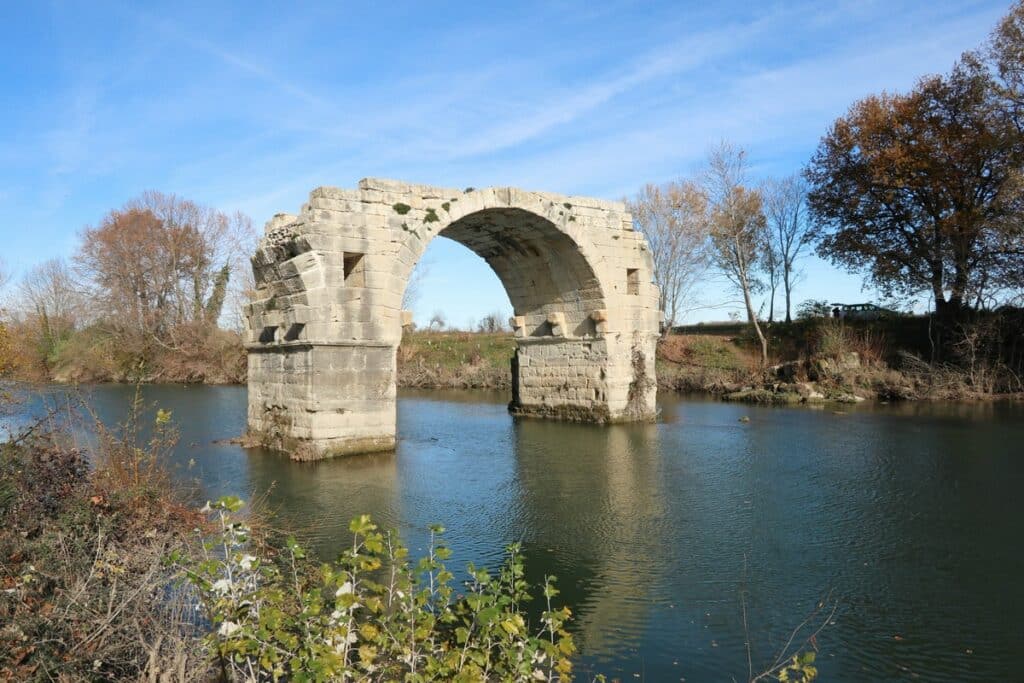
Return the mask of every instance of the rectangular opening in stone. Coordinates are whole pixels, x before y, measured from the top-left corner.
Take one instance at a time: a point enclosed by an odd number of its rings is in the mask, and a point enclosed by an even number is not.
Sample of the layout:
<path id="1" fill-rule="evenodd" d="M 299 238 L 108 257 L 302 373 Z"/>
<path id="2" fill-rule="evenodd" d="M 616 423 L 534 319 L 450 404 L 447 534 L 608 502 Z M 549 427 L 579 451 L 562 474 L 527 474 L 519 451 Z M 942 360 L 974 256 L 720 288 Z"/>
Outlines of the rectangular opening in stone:
<path id="1" fill-rule="evenodd" d="M 302 334 L 305 325 L 301 323 L 293 323 L 289 328 L 285 335 L 284 340 L 287 341 L 295 341 L 301 339 L 303 335 Z"/>
<path id="2" fill-rule="evenodd" d="M 346 287 L 365 287 L 365 269 L 364 254 L 358 253 L 345 253 L 343 258 L 344 268 L 344 283 Z"/>
<path id="3" fill-rule="evenodd" d="M 639 295 L 640 286 L 639 273 L 639 269 L 627 269 L 626 273 L 627 275 L 627 294 L 634 295 Z"/>
<path id="4" fill-rule="evenodd" d="M 259 341 L 262 343 L 269 343 L 275 341 L 277 326 L 268 326 L 263 328 L 259 336 Z"/>

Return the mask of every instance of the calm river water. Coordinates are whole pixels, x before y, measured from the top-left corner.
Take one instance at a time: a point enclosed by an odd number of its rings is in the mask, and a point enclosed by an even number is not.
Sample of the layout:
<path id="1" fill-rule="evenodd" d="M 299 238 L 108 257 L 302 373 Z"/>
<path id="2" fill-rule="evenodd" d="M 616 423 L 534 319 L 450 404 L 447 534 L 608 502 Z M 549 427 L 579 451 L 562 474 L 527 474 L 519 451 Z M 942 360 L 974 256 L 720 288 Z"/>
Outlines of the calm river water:
<path id="1" fill-rule="evenodd" d="M 414 550 L 423 549 L 427 524 L 443 524 L 455 552 L 449 566 L 499 563 L 505 543 L 522 540 L 531 581 L 555 573 L 565 600 L 574 608 L 581 669 L 627 680 L 745 681 L 747 666 L 741 595 L 745 598 L 754 669 L 768 664 L 796 625 L 828 594 L 839 603 L 835 618 L 819 637 L 822 680 L 1009 680 L 1024 675 L 1024 515 L 1024 404 L 950 405 L 922 404 L 862 406 L 841 411 L 745 406 L 663 396 L 661 423 L 609 428 L 513 419 L 506 413 L 506 395 L 481 392 L 401 392 L 399 404 L 397 453 L 300 464 L 271 453 L 216 442 L 244 431 L 246 393 L 242 387 L 148 386 L 144 398 L 172 411 L 183 435 L 175 457 L 183 477 L 198 480 L 201 496 L 266 494 L 286 524 L 299 528 L 322 555 L 331 556 L 345 544 L 348 519 L 368 511 L 382 525 L 396 527 Z M 122 419 L 133 389 L 102 385 L 88 390 L 93 407 L 105 421 Z"/>

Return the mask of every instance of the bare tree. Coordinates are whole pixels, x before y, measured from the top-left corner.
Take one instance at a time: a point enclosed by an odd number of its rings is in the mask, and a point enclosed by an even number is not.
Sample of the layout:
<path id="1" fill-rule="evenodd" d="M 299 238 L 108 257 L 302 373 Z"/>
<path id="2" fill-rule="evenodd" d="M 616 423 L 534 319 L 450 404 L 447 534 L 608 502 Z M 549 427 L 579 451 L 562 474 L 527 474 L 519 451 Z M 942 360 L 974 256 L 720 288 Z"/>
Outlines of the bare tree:
<path id="1" fill-rule="evenodd" d="M 404 290 L 401 305 L 404 310 L 413 310 L 420 297 L 422 284 L 429 272 L 429 263 L 425 260 L 420 260 L 416 265 L 411 274 Z"/>
<path id="2" fill-rule="evenodd" d="M 95 298 L 102 306 L 107 319 L 115 329 L 139 334 L 143 340 L 153 340 L 164 346 L 174 346 L 174 331 L 181 325 L 214 326 L 220 317 L 226 300 L 240 298 L 231 291 L 231 274 L 243 270 L 242 261 L 250 251 L 252 236 L 251 221 L 240 212 L 231 216 L 173 195 L 147 192 L 121 209 L 110 212 L 97 227 L 84 229 L 75 260 L 84 278 L 93 286 Z"/>
<path id="3" fill-rule="evenodd" d="M 804 250 L 810 243 L 811 230 L 806 201 L 808 188 L 806 183 L 800 175 L 793 175 L 781 180 L 771 180 L 765 183 L 762 190 L 767 227 L 766 266 L 770 280 L 771 298 L 769 321 L 773 321 L 775 291 L 777 284 L 781 281 L 785 297 L 785 322 L 791 322 L 792 291 L 799 274 L 794 266 Z"/>
<path id="4" fill-rule="evenodd" d="M 735 288 L 742 293 L 749 324 L 753 327 L 760 343 L 762 366 L 767 364 L 767 341 L 759 323 L 751 295 L 762 286 L 757 275 L 763 263 L 763 249 L 766 224 L 760 191 L 746 187 L 746 152 L 723 141 L 710 152 L 708 165 L 704 175 L 704 185 L 710 204 L 710 229 L 715 262 L 720 271 Z"/>
<path id="5" fill-rule="evenodd" d="M 763 312 L 764 304 L 768 304 L 768 321 L 769 328 L 774 322 L 774 317 L 776 294 L 782 278 L 783 270 L 781 263 L 781 255 L 775 249 L 769 228 L 765 229 L 763 237 L 765 242 L 762 246 L 762 269 L 765 275 L 768 294 L 767 302 L 763 302 L 759 312 Z"/>
<path id="6" fill-rule="evenodd" d="M 61 259 L 54 258 L 37 265 L 24 274 L 17 287 L 19 300 L 22 307 L 28 311 L 38 313 L 54 319 L 71 319 L 78 316 L 82 301 L 80 288 L 67 264 Z"/>
<path id="7" fill-rule="evenodd" d="M 505 322 L 506 316 L 499 311 L 495 311 L 481 318 L 477 326 L 477 331 L 483 333 L 497 333 L 506 331 L 506 327 Z"/>
<path id="8" fill-rule="evenodd" d="M 35 266 L 24 275 L 17 286 L 16 305 L 24 322 L 36 330 L 36 343 L 45 358 L 63 341 L 67 339 L 78 325 L 84 309 L 82 292 L 67 264 L 62 259 L 51 259 Z"/>
<path id="9" fill-rule="evenodd" d="M 446 318 L 443 312 L 439 310 L 435 311 L 428 324 L 428 329 L 440 331 L 444 329 L 447 323 Z"/>
<path id="10" fill-rule="evenodd" d="M 250 259 L 255 249 L 258 237 L 251 218 L 240 210 L 226 216 L 227 226 L 221 242 L 221 252 L 215 262 L 223 264 L 222 268 L 229 270 L 222 315 L 211 322 L 240 332 L 245 326 L 243 306 L 251 300 L 255 285 Z"/>
<path id="11" fill-rule="evenodd" d="M 633 217 L 635 228 L 644 235 L 650 248 L 654 266 L 654 279 L 660 290 L 660 307 L 665 317 L 665 331 L 671 330 L 693 301 L 701 279 L 710 265 L 708 207 L 707 195 L 698 183 L 688 180 L 660 185 L 647 184 L 627 205 Z"/>

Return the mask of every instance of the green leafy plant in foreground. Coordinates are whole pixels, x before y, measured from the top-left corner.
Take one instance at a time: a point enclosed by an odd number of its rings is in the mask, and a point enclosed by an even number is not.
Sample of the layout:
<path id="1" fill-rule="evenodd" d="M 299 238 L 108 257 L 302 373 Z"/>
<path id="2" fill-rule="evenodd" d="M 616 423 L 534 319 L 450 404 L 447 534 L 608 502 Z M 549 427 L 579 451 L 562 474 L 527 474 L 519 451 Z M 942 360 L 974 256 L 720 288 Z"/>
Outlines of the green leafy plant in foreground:
<path id="1" fill-rule="evenodd" d="M 440 527 L 432 527 L 429 553 L 414 564 L 393 532 L 381 530 L 365 515 L 351 521 L 352 543 L 335 562 L 316 565 L 293 538 L 276 553 L 259 550 L 249 525 L 237 514 L 244 504 L 236 498 L 223 498 L 208 506 L 216 531 L 203 539 L 204 551 L 199 559 L 171 558 L 200 595 L 201 608 L 212 626 L 205 642 L 224 676 L 233 680 L 333 681 L 338 680 L 571 681 L 574 641 L 565 627 L 572 614 L 567 607 L 553 608 L 552 601 L 558 594 L 553 577 L 546 577 L 541 592 L 546 604 L 538 625 L 531 625 L 522 607 L 530 598 L 519 544 L 508 545 L 504 564 L 496 574 L 469 564 L 462 592 L 457 594 L 444 561 L 451 556 Z"/>
<path id="2" fill-rule="evenodd" d="M 816 680 L 818 672 L 815 665 L 816 653 L 812 651 L 805 651 L 793 655 L 787 663 L 780 669 L 776 675 L 778 681 L 793 683 L 802 683 Z"/>

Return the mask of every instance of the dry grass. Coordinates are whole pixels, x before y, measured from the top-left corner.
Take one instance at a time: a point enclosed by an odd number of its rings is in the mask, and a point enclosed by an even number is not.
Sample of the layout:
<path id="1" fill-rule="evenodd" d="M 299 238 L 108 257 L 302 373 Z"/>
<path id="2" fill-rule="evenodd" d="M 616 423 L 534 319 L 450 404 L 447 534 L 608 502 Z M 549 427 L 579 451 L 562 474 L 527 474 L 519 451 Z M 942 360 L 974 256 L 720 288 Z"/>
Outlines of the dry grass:
<path id="1" fill-rule="evenodd" d="M 207 521 L 181 498 L 160 465 L 160 458 L 175 438 L 167 423 L 155 426 L 152 437 L 142 441 L 137 409 L 128 423 L 115 429 L 96 424 L 97 446 L 89 455 L 69 446 L 63 432 L 46 422 L 0 446 L 0 680 L 30 681 L 121 680 L 177 681 L 207 680 L 208 666 L 201 643 L 203 627 L 195 621 L 192 594 L 174 587 L 174 571 L 165 560 L 172 551 L 194 552 L 190 531 Z"/>
<path id="2" fill-rule="evenodd" d="M 902 374 L 920 388 L 921 393 L 931 399 L 942 400 L 966 400 L 988 398 L 999 396 L 1018 396 L 1024 393 L 1024 382 L 1006 364 L 985 360 L 975 360 L 969 364 L 957 365 L 946 363 L 930 363 L 912 354 L 903 353 L 900 358 Z"/>
<path id="3" fill-rule="evenodd" d="M 886 355 L 887 343 L 883 333 L 870 327 L 856 327 L 844 324 L 843 320 L 828 318 L 822 320 L 810 331 L 812 352 L 815 356 L 829 358 L 839 358 L 850 353 L 858 353 L 861 363 L 868 365 L 882 364 Z"/>
<path id="4" fill-rule="evenodd" d="M 398 366 L 398 385 L 404 387 L 429 388 L 505 388 L 511 385 L 511 370 L 510 361 L 515 351 L 515 341 L 509 333 L 432 332 L 414 332 L 405 334 L 397 352 Z"/>
<path id="5" fill-rule="evenodd" d="M 730 338 L 712 335 L 672 335 L 660 340 L 658 347 L 657 367 L 659 387 L 671 390 L 689 392 L 707 392 L 719 394 L 734 391 L 740 386 L 754 381 L 761 373 L 756 355 L 739 346 Z"/>
<path id="6" fill-rule="evenodd" d="M 182 325 L 174 331 L 172 343 L 163 345 L 154 340 L 121 335 L 100 326 L 93 326 L 74 333 L 44 356 L 31 340 L 34 332 L 24 326 L 12 326 L 8 333 L 17 352 L 9 358 L 13 376 L 30 381 L 53 380 L 66 383 L 131 382 L 135 381 L 220 384 L 240 383 L 245 381 L 247 367 L 245 350 L 237 333 L 203 325 Z"/>

